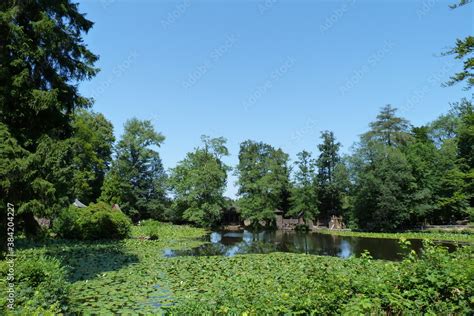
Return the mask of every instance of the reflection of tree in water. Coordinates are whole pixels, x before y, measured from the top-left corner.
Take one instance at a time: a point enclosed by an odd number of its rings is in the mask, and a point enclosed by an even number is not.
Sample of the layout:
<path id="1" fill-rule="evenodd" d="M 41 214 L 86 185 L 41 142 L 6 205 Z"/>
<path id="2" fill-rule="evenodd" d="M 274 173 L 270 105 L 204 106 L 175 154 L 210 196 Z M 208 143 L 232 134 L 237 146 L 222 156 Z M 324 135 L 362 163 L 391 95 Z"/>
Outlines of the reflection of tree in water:
<path id="1" fill-rule="evenodd" d="M 277 245 L 263 241 L 254 241 L 254 242 L 247 244 L 242 244 L 239 248 L 239 250 L 235 253 L 238 254 L 245 254 L 249 253 L 260 254 L 264 254 L 278 251 Z"/>
<path id="2" fill-rule="evenodd" d="M 365 251 L 369 251 L 369 252 L 374 259 L 394 260 L 395 261 L 401 260 L 411 249 L 403 249 L 399 244 L 399 239 L 368 238 L 362 238 L 364 237 L 354 238 L 353 237 L 348 239 L 350 239 L 353 246 L 353 251 L 354 255 L 359 256 Z M 422 248 L 422 242 L 419 240 L 412 240 L 412 249 L 419 253 Z"/>
<path id="3" fill-rule="evenodd" d="M 193 249 L 177 251 L 169 250 L 164 251 L 166 256 L 213 256 L 217 255 L 230 256 L 249 253 L 262 254 L 280 251 L 281 252 L 303 253 L 317 255 L 326 255 L 347 258 L 351 256 L 360 256 L 365 250 L 369 251 L 375 259 L 396 260 L 400 260 L 403 256 L 401 254 L 404 250 L 398 245 L 398 240 L 341 236 L 327 234 L 286 231 L 261 231 L 257 232 L 253 231 L 229 232 L 213 232 L 209 237 L 209 243 L 205 244 Z M 422 247 L 421 241 L 417 240 L 412 240 L 412 248 L 419 252 Z"/>

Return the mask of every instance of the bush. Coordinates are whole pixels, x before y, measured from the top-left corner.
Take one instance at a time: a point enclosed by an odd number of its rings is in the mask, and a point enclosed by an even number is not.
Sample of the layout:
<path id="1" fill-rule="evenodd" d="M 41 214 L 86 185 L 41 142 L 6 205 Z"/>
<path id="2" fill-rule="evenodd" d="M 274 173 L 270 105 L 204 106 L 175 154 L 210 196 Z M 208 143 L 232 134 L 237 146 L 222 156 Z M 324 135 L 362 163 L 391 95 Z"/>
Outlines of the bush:
<path id="1" fill-rule="evenodd" d="M 129 236 L 131 227 L 131 220 L 123 213 L 119 210 L 113 209 L 105 203 L 101 202 L 96 204 L 91 204 L 85 208 L 79 208 L 72 206 L 61 213 L 59 217 L 55 220 L 54 227 L 55 232 L 60 236 L 67 239 L 91 240 L 106 239 L 122 239 Z"/>
<path id="2" fill-rule="evenodd" d="M 150 239 L 151 240 L 157 240 L 159 239 L 160 223 L 156 221 L 152 220 L 147 220 L 142 222 L 143 230 L 143 231 Z"/>
<path id="3" fill-rule="evenodd" d="M 57 259 L 47 256 L 41 255 L 36 257 L 24 256 L 20 256 L 15 260 L 14 269 L 15 298 L 14 305 L 14 309 L 11 314 L 26 315 L 34 315 L 38 314 L 45 315 L 63 313 L 67 311 L 67 307 L 69 290 L 69 285 L 66 278 L 66 272 Z M 0 264 L 0 270 L 2 275 L 6 275 L 10 267 L 7 261 L 2 261 Z M 7 309 L 8 302 L 6 296 L 2 295 L 0 299 L 0 304 L 5 312 Z M 7 288 L 6 279 L 2 278 L 0 283 L 4 289 Z"/>

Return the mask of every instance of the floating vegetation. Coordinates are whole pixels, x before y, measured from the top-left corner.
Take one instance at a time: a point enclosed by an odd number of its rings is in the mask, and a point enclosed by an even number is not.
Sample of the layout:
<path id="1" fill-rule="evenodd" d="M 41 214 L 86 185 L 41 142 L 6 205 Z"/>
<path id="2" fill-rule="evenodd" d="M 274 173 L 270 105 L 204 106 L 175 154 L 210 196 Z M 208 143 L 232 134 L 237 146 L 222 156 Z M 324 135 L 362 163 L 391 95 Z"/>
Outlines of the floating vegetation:
<path id="1" fill-rule="evenodd" d="M 402 238 L 411 239 L 423 239 L 427 240 L 448 241 L 452 241 L 467 242 L 474 243 L 474 233 L 464 233 L 460 232 L 456 233 L 450 232 L 430 232 L 432 231 L 419 232 L 388 233 L 368 232 L 345 231 L 345 230 L 337 231 L 339 230 L 320 229 L 316 232 L 324 234 L 329 234 L 341 236 L 363 237 L 370 238 L 377 238 L 398 239 Z"/>
<path id="2" fill-rule="evenodd" d="M 19 242 L 18 255 L 23 264 L 19 265 L 22 276 L 18 285 L 24 293 L 36 293 L 36 289 L 41 289 L 42 295 L 25 296 L 23 301 L 19 301 L 18 311 L 29 314 L 65 313 L 70 314 L 158 314 L 169 313 L 190 315 L 203 314 L 255 315 L 266 314 L 342 314 L 347 313 L 374 314 L 467 314 L 473 307 L 474 285 L 473 246 L 463 247 L 451 253 L 443 248 L 425 244 L 421 257 L 412 251 L 402 262 L 393 262 L 374 260 L 368 254 L 345 260 L 333 257 L 310 256 L 302 254 L 282 253 L 237 255 L 233 257 L 215 256 L 190 256 L 171 258 L 164 256 L 164 249 L 184 250 L 204 245 L 205 230 L 190 227 L 165 224 L 152 224 L 159 238 L 155 240 L 138 239 L 148 228 L 134 227 L 132 233 L 135 238 L 119 241 L 102 241 L 98 242 L 50 240 L 42 244 L 30 243 L 23 240 Z M 50 287 L 62 291 L 47 293 L 51 279 L 45 276 L 61 275 L 57 280 L 65 286 Z M 41 269 L 35 269 L 34 258 L 41 258 Z M 3 261 L 0 267 L 5 268 L 7 264 Z"/>

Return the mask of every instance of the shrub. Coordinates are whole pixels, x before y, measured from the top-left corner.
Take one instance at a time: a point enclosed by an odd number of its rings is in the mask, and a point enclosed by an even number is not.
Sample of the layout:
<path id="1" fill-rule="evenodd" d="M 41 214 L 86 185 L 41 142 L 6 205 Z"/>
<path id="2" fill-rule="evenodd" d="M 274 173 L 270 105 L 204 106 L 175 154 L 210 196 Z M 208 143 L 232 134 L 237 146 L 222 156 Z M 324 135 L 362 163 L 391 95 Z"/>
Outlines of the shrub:
<path id="1" fill-rule="evenodd" d="M 156 221 L 152 220 L 147 220 L 142 222 L 143 230 L 143 231 L 146 235 L 146 236 L 150 237 L 150 240 L 157 240 L 159 239 L 160 223 Z"/>
<path id="2" fill-rule="evenodd" d="M 69 285 L 66 278 L 66 271 L 61 265 L 58 259 L 42 255 L 34 257 L 26 256 L 20 256 L 16 258 L 14 268 L 15 297 L 13 314 L 24 315 L 33 315 L 38 314 L 45 315 L 63 313 L 67 311 L 67 307 L 69 290 Z M 2 275 L 6 275 L 10 267 L 7 261 L 2 261 L 0 264 L 0 270 Z M 6 296 L 2 295 L 0 299 L 0 304 L 5 312 L 7 309 L 8 302 Z M 2 278 L 0 282 L 3 288 L 7 288 L 6 279 Z"/>
<path id="3" fill-rule="evenodd" d="M 79 208 L 72 206 L 61 213 L 54 223 L 54 230 L 62 237 L 68 239 L 93 240 L 102 239 L 122 239 L 129 236 L 131 227 L 131 220 L 123 213 L 119 210 L 112 209 L 107 203 L 100 202 L 96 204 L 91 204 L 85 208 Z"/>

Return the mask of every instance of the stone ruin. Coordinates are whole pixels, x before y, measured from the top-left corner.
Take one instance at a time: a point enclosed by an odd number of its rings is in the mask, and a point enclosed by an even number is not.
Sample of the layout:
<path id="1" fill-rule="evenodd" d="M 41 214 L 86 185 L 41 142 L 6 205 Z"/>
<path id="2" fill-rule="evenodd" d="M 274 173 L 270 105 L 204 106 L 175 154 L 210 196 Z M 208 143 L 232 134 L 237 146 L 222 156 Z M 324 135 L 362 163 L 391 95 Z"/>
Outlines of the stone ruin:
<path id="1" fill-rule="evenodd" d="M 342 217 L 338 217 L 333 215 L 330 220 L 328 224 L 328 228 L 331 230 L 338 230 L 345 229 L 346 227 L 343 221 L 343 219 Z"/>

